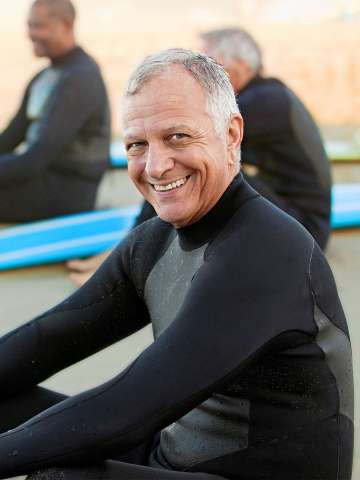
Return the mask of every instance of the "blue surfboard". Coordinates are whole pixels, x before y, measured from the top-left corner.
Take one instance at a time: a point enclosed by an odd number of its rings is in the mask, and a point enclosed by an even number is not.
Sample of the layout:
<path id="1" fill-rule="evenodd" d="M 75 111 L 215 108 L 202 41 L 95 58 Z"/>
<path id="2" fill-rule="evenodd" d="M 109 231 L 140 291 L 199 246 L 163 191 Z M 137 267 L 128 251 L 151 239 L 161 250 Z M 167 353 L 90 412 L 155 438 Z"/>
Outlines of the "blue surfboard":
<path id="1" fill-rule="evenodd" d="M 93 255 L 113 247 L 124 237 L 131 227 L 140 208 L 133 205 L 133 207 L 113 209 L 66 216 L 0 230 L 0 270 L 64 261 L 69 259 Z M 360 184 L 340 184 L 333 187 L 332 196 L 332 203 L 331 224 L 334 229 L 360 227 Z"/>
<path id="2" fill-rule="evenodd" d="M 333 186 L 332 193 L 331 225 L 333 229 L 349 228 L 354 227 L 360 227 L 360 184 L 338 184 Z"/>
<path id="3" fill-rule="evenodd" d="M 111 144 L 110 155 L 111 167 L 116 168 L 127 168 L 127 159 L 126 152 L 124 144 L 120 141 L 115 141 Z"/>
<path id="4" fill-rule="evenodd" d="M 82 257 L 96 254 L 113 247 L 124 237 L 131 227 L 140 208 L 133 207 L 113 209 L 66 216 L 19 226 L 7 228 L 0 230 L 0 270 L 64 261 L 71 258 Z"/>

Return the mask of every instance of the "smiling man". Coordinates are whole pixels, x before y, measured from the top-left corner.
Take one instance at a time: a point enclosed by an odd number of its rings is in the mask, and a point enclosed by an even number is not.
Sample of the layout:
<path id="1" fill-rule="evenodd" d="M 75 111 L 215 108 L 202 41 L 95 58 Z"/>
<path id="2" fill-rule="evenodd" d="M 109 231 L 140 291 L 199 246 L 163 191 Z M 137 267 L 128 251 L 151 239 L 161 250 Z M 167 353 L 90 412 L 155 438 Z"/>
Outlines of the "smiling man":
<path id="1" fill-rule="evenodd" d="M 209 109 L 203 109 L 207 101 L 204 89 L 192 76 L 184 75 L 183 67 L 179 65 L 148 83 L 146 89 L 126 98 L 124 104 L 124 139 L 129 161 L 129 175 L 141 193 L 154 207 L 157 213 L 162 219 L 178 228 L 194 223 L 202 217 L 216 204 L 239 170 L 239 148 L 242 136 L 242 119 L 231 97 L 226 99 L 230 113 L 226 132 L 225 125 L 219 125 L 216 131 Z M 136 91 L 136 86 L 130 85 L 130 91 Z M 161 94 L 162 102 L 158 102 Z"/>
<path id="2" fill-rule="evenodd" d="M 18 111 L 8 126 L 0 135 L 0 222 L 22 222 L 89 210 L 94 207 L 98 185 L 108 165 L 110 137 L 110 119 L 108 98 L 100 70 L 94 60 L 81 48 L 77 46 L 74 32 L 75 10 L 70 0 L 36 0 L 31 7 L 28 19 L 28 34 L 33 46 L 35 56 L 49 58 L 50 65 L 38 73 L 29 83 Z"/>
<path id="3" fill-rule="evenodd" d="M 145 198 L 152 203 L 159 215 L 134 229 L 88 282 L 69 299 L 0 340 L 0 380 L 2 387 L 0 421 L 4 434 L 0 435 L 0 478 L 33 472 L 32 480 L 119 480 L 304 479 L 351 480 L 353 433 L 353 394 L 351 349 L 346 322 L 330 269 L 318 245 L 300 224 L 259 195 L 244 180 L 240 171 L 239 150 L 243 127 L 230 82 L 223 69 L 208 57 L 177 48 L 146 58 L 131 77 L 124 101 L 123 120 L 130 176 Z M 47 377 L 152 322 L 155 340 L 127 369 L 103 385 L 69 398 L 36 386 Z"/>

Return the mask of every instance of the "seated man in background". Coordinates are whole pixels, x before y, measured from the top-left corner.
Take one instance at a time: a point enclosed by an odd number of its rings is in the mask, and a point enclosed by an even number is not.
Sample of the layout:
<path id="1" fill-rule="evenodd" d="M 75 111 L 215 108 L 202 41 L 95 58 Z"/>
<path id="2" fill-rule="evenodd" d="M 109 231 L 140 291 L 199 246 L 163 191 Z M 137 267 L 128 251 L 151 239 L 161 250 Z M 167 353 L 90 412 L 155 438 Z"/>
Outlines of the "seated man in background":
<path id="1" fill-rule="evenodd" d="M 56 307 L 0 339 L 0 454 L 0 478 L 32 473 L 31 480 L 213 480 L 217 479 L 290 480 L 351 480 L 353 445 L 353 394 L 351 349 L 347 325 L 331 271 L 315 239 L 295 220 L 258 194 L 244 179 L 240 171 L 239 150 L 244 127 L 231 84 L 222 67 L 208 57 L 176 48 L 147 57 L 131 76 L 123 103 L 124 140 L 128 154 L 130 179 L 159 215 L 133 229 L 85 286 Z M 137 331 L 151 321 L 155 339 L 124 371 L 103 384 L 69 398 L 37 385 L 54 373 Z"/>
<path id="2" fill-rule="evenodd" d="M 203 51 L 223 65 L 228 74 L 237 97 L 237 101 L 245 123 L 244 138 L 242 145 L 242 164 L 255 166 L 258 173 L 254 176 L 246 176 L 247 180 L 258 192 L 291 215 L 304 225 L 324 250 L 330 233 L 331 184 L 330 167 L 318 129 L 310 114 L 298 97 L 279 79 L 262 77 L 262 52 L 255 40 L 245 31 L 239 28 L 227 28 L 207 32 L 201 35 Z M 287 58 L 291 61 L 290 51 Z"/>
<path id="3" fill-rule="evenodd" d="M 31 7 L 28 22 L 28 31 L 36 56 L 49 58 L 51 64 L 34 77 L 26 89 L 19 111 L 0 136 L 0 222 L 23 222 L 93 209 L 98 185 L 109 162 L 110 126 L 110 113 L 106 89 L 99 68 L 95 62 L 83 49 L 76 45 L 74 30 L 75 10 L 70 0 L 36 0 Z"/>

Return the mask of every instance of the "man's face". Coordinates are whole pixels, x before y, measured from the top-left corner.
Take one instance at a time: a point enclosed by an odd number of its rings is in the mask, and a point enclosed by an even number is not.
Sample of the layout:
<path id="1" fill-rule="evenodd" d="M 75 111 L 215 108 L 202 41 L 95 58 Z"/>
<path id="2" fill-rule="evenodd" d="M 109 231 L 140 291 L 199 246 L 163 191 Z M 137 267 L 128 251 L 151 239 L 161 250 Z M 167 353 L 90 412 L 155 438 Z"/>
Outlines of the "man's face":
<path id="1" fill-rule="evenodd" d="M 159 217 L 177 227 L 182 227 L 195 222 L 207 213 L 217 202 L 238 170 L 237 153 L 242 135 L 242 120 L 240 115 L 235 115 L 230 121 L 221 139 L 214 129 L 213 121 L 206 110 L 206 97 L 204 91 L 195 79 L 180 66 L 174 66 L 166 72 L 146 83 L 138 93 L 125 99 L 123 116 L 124 138 L 128 156 L 128 165 L 129 175 L 140 192 L 154 207 Z"/>
<path id="2" fill-rule="evenodd" d="M 55 58 L 62 49 L 64 39 L 68 32 L 69 27 L 64 20 L 50 15 L 48 7 L 42 4 L 38 4 L 33 6 L 30 11 L 28 21 L 28 35 L 33 44 L 34 54 L 39 57 L 44 57 Z"/>

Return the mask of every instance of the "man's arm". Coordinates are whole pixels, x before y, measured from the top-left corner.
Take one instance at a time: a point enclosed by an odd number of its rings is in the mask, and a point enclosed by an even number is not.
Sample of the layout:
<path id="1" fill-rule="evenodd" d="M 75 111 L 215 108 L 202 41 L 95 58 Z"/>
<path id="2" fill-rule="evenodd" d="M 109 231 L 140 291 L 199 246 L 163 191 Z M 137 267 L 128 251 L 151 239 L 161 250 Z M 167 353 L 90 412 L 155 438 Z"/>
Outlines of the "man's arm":
<path id="1" fill-rule="evenodd" d="M 148 314 L 133 285 L 128 278 L 124 268 L 122 255 L 125 248 L 119 246 L 119 249 L 114 251 L 110 259 L 103 264 L 97 275 L 65 301 L 32 321 L 11 332 L 0 339 L 0 377 L 1 393 L 8 396 L 35 385 L 64 368 L 98 351 L 141 328 L 149 322 Z"/>
<path id="2" fill-rule="evenodd" d="M 42 171 L 58 157 L 66 146 L 74 139 L 85 122 L 97 107 L 100 100 L 97 94 L 98 88 L 98 80 L 95 75 L 89 77 L 88 72 L 81 72 L 65 77 L 56 88 L 51 97 L 46 114 L 42 117 L 38 140 L 31 145 L 27 151 L 21 154 L 5 154 L 0 156 L 0 185 L 7 185 L 13 181 L 23 181 L 31 178 Z"/>
<path id="3" fill-rule="evenodd" d="M 262 258 L 247 258 L 247 253 L 239 255 L 237 238 L 237 256 L 232 256 L 233 248 L 225 245 L 221 254 L 214 259 L 208 259 L 193 279 L 192 285 L 183 305 L 173 322 L 156 341 L 141 354 L 134 363 L 114 379 L 98 387 L 71 398 L 53 407 L 12 431 L 0 437 L 0 476 L 20 474 L 49 466 L 69 465 L 79 462 L 92 462 L 110 457 L 113 452 L 121 453 L 140 443 L 205 400 L 221 387 L 231 382 L 249 362 L 262 353 L 289 331 L 289 318 L 293 318 L 290 329 L 301 331 L 307 314 L 311 315 L 312 303 L 310 292 L 304 286 L 304 278 L 297 270 L 292 279 L 278 274 L 278 265 L 273 255 Z M 273 274 L 266 279 L 256 270 L 259 265 Z M 298 264 L 306 271 L 306 261 Z M 239 262 L 243 273 L 239 276 Z M 15 456 L 10 454 L 15 450 L 19 453 Z"/>
<path id="4" fill-rule="evenodd" d="M 7 153 L 11 152 L 24 140 L 27 128 L 29 123 L 26 114 L 26 109 L 28 97 L 28 88 L 27 88 L 19 108 L 16 114 L 4 131 L 0 135 L 0 166 L 1 164 L 1 155 Z"/>

